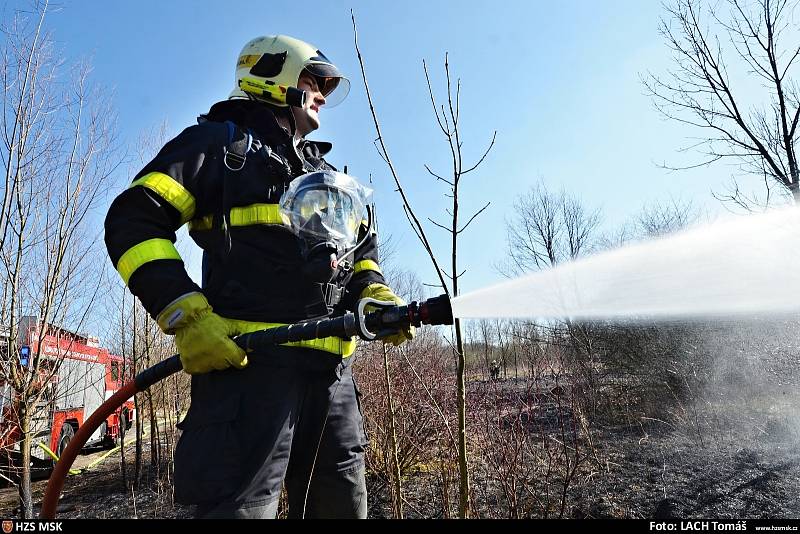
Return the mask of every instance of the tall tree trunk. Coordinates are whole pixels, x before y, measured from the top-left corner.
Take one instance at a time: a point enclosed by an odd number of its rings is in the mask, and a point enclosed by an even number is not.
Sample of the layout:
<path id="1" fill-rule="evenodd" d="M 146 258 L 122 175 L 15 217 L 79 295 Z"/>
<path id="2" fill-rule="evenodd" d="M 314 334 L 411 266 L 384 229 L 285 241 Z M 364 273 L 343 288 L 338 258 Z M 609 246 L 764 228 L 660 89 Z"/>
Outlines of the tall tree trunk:
<path id="1" fill-rule="evenodd" d="M 394 518 L 403 519 L 402 488 L 402 482 L 399 463 L 397 437 L 395 425 L 395 416 L 389 368 L 388 351 L 384 343 L 381 350 L 383 350 L 386 392 L 387 397 L 390 438 L 393 486 L 392 497 L 392 505 Z"/>
<path id="2" fill-rule="evenodd" d="M 134 477 L 134 488 L 138 491 L 141 483 L 142 467 L 142 445 L 143 431 L 142 414 L 143 412 L 140 400 L 143 393 L 139 393 L 134 396 L 134 404 L 136 412 L 137 430 L 135 450 Z M 132 354 L 134 369 L 134 374 L 140 371 L 138 363 L 139 362 L 138 345 L 137 314 L 138 306 L 134 299 L 132 313 L 133 317 Z"/>
<path id="3" fill-rule="evenodd" d="M 122 341 L 122 356 L 121 375 L 118 377 L 124 384 L 128 376 L 135 374 L 129 372 L 128 364 L 129 360 L 125 340 L 125 323 L 124 325 L 125 312 L 126 288 L 123 288 L 121 317 L 122 317 L 121 333 Z M 120 420 L 118 429 L 119 433 L 120 460 L 120 464 L 122 483 L 124 488 L 128 489 L 127 468 L 125 457 L 124 425 L 128 424 L 124 421 Z"/>
<path id="4" fill-rule="evenodd" d="M 460 482 L 459 488 L 460 492 L 460 518 L 468 518 L 470 515 L 470 485 L 468 467 L 466 439 L 466 413 L 465 360 L 460 320 L 455 318 L 455 328 L 457 356 L 457 394 L 458 416 L 458 447 Z"/>
<path id="5" fill-rule="evenodd" d="M 31 457 L 30 415 L 24 397 L 20 403 L 19 417 L 20 429 L 22 435 L 21 446 L 21 464 L 19 489 L 20 503 L 20 515 L 22 519 L 33 519 L 33 509 L 31 487 L 31 471 L 30 469 Z"/>

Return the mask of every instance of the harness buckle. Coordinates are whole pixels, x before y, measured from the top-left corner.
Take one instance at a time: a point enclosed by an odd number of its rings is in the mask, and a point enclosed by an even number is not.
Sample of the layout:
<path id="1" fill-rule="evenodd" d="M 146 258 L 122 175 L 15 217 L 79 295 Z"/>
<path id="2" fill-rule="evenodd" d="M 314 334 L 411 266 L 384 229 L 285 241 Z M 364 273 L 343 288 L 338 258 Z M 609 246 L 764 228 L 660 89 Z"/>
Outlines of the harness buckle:
<path id="1" fill-rule="evenodd" d="M 246 161 L 247 154 L 253 146 L 254 140 L 253 136 L 248 132 L 245 139 L 240 141 L 233 141 L 233 125 L 229 122 L 229 145 L 223 148 L 224 155 L 223 160 L 225 166 L 232 172 L 237 172 L 243 169 Z M 229 157 L 233 163 L 228 162 Z"/>
<path id="2" fill-rule="evenodd" d="M 230 151 L 226 148 L 224 148 L 224 156 L 223 160 L 224 164 L 230 171 L 237 172 L 243 169 L 246 161 L 246 156 L 239 155 L 234 152 Z M 231 159 L 233 163 L 229 163 L 229 158 Z"/>
<path id="3" fill-rule="evenodd" d="M 339 304 L 342 299 L 345 289 L 335 284 L 327 283 L 322 285 L 322 293 L 326 304 L 328 308 L 332 308 Z"/>

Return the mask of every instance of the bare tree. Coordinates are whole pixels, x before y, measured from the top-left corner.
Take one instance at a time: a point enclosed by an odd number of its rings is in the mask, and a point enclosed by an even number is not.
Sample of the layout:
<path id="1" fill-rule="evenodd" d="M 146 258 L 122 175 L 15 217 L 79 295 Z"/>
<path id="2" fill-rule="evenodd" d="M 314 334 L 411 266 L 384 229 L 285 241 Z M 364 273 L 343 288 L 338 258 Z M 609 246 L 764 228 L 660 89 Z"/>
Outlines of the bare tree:
<path id="1" fill-rule="evenodd" d="M 577 197 L 561 189 L 556 192 L 549 190 L 541 180 L 515 202 L 512 216 L 506 221 L 508 262 L 500 267 L 508 274 L 518 274 L 553 267 L 565 261 L 571 261 L 591 252 L 600 245 L 599 229 L 601 218 L 599 210 L 587 208 Z M 569 344 L 573 350 L 574 358 L 570 361 L 588 386 L 585 405 L 592 413 L 596 408 L 595 396 L 591 394 L 597 387 L 596 371 L 598 354 L 593 345 L 590 324 L 565 319 L 552 325 L 553 337 Z"/>
<path id="2" fill-rule="evenodd" d="M 446 184 L 452 204 L 450 209 L 445 210 L 450 218 L 449 227 L 428 218 L 431 223 L 450 234 L 451 242 L 451 272 L 445 274 L 451 281 L 452 293 L 454 297 L 459 295 L 459 279 L 466 271 L 459 272 L 458 259 L 458 238 L 468 227 L 489 205 L 489 202 L 472 214 L 464 224 L 460 218 L 459 189 L 463 177 L 479 167 L 493 147 L 497 132 L 493 133 L 491 141 L 485 151 L 475 163 L 470 166 L 464 164 L 463 147 L 459 129 L 461 80 L 457 80 L 455 88 L 452 86 L 447 53 L 445 54 L 444 69 L 446 80 L 446 89 L 447 105 L 437 106 L 427 67 L 423 59 L 423 65 L 432 106 L 437 122 L 449 148 L 452 166 L 451 171 L 447 178 L 433 171 L 429 166 L 425 165 L 426 170 L 436 179 Z M 460 320 L 456 318 L 454 322 L 455 346 L 457 361 L 457 398 L 459 429 L 459 440 L 458 444 L 460 480 L 460 517 L 470 517 L 470 494 L 466 430 L 466 389 L 464 344 Z M 411 212 L 410 206 L 405 206 L 407 213 Z M 422 231 L 421 225 L 418 230 L 418 236 Z M 434 252 L 428 250 L 432 257 Z"/>
<path id="3" fill-rule="evenodd" d="M 515 202 L 511 218 L 506 221 L 508 255 L 511 264 L 498 266 L 509 274 L 519 274 L 557 265 L 563 261 L 572 260 L 592 251 L 596 244 L 598 228 L 601 220 L 599 210 L 586 208 L 578 198 L 563 191 L 553 192 L 547 189 L 543 183 L 539 182 Z"/>
<path id="4" fill-rule="evenodd" d="M 703 0 L 672 0 L 666 7 L 668 15 L 661 23 L 660 31 L 672 52 L 675 68 L 664 75 L 649 74 L 643 80 L 658 110 L 667 118 L 697 128 L 703 135 L 689 147 L 700 151 L 704 159 L 691 167 L 703 166 L 720 161 L 728 161 L 737 165 L 743 173 L 762 177 L 766 193 L 764 198 L 742 192 L 734 177 L 730 191 L 718 197 L 750 210 L 756 205 L 769 203 L 772 186 L 778 186 L 778 192 L 800 203 L 800 180 L 796 150 L 800 112 L 800 89 L 794 77 L 796 61 L 800 53 L 800 32 L 796 21 L 797 0 L 732 0 L 711 4 Z M 744 76 L 751 77 L 762 89 L 754 96 L 748 93 L 748 80 Z"/>
<path id="5" fill-rule="evenodd" d="M 685 229 L 699 220 L 700 215 L 691 202 L 672 198 L 669 202 L 658 202 L 644 206 L 634 219 L 633 234 L 642 238 L 650 238 L 664 235 Z"/>
<path id="6" fill-rule="evenodd" d="M 380 128 L 367 81 L 363 60 L 358 44 L 356 24 L 352 15 L 355 44 L 369 103 L 377 133 L 376 144 L 379 154 L 388 166 L 395 182 L 396 188 L 400 194 L 405 212 L 410 224 L 429 256 L 440 282 L 440 287 L 451 298 L 459 295 L 459 279 L 466 271 L 459 272 L 458 259 L 458 247 L 459 237 L 480 214 L 488 207 L 489 203 L 476 211 L 463 222 L 465 218 L 460 212 L 459 193 L 463 178 L 478 168 L 494 146 L 496 131 L 483 154 L 472 165 L 464 163 L 463 144 L 460 128 L 460 98 L 461 83 L 458 79 L 453 87 L 447 53 L 445 54 L 444 71 L 446 78 L 446 104 L 437 104 L 425 61 L 423 65 L 433 111 L 450 153 L 452 166 L 447 173 L 437 173 L 425 164 L 426 170 L 437 180 L 445 184 L 449 192 L 445 194 L 452 200 L 451 207 L 445 211 L 450 218 L 445 225 L 428 218 L 431 224 L 449 233 L 451 240 L 449 273 L 441 266 L 427 236 L 425 228 L 412 208 L 389 156 Z M 460 319 L 455 319 L 454 330 L 455 342 L 453 346 L 457 362 L 457 400 L 459 427 L 458 447 L 459 453 L 459 474 L 460 478 L 459 493 L 460 504 L 459 509 L 461 518 L 470 516 L 470 490 L 467 451 L 465 358 Z"/>
<path id="7" fill-rule="evenodd" d="M 44 354 L 44 333 L 58 332 L 60 326 L 78 330 L 85 324 L 99 285 L 95 244 L 99 241 L 90 221 L 92 210 L 100 198 L 106 180 L 117 164 L 111 112 L 106 100 L 94 92 L 88 81 L 89 65 L 65 66 L 44 26 L 49 4 L 35 2 L 31 16 L 19 15 L 2 28 L 5 39 L 0 55 L 0 94 L 4 105 L 0 121 L 1 153 L 3 177 L 0 210 L 0 321 L 9 329 L 8 343 L 4 346 L 0 366 L 3 382 L 12 389 L 21 435 L 22 468 L 19 488 L 22 516 L 29 519 L 32 514 L 30 468 L 32 437 L 31 421 L 40 411 L 49 409 L 43 398 L 68 349 L 60 347 L 58 355 Z M 27 366 L 21 365 L 19 355 L 23 318 L 31 318 L 40 334 L 31 347 Z"/>
<path id="8" fill-rule="evenodd" d="M 131 493 L 139 492 L 143 484 L 156 492 L 168 506 L 173 506 L 171 485 L 173 466 L 172 459 L 177 440 L 176 424 L 188 408 L 190 381 L 188 375 L 181 373 L 153 385 L 149 390 L 135 394 L 134 401 L 137 414 L 135 432 L 133 474 L 129 480 L 125 453 L 125 441 L 121 442 L 123 453 L 120 457 L 120 468 L 123 481 Z M 105 299 L 106 315 L 115 319 L 108 336 L 116 342 L 114 350 L 125 357 L 125 363 L 131 365 L 126 374 L 132 376 L 177 352 L 174 345 L 174 337 L 165 335 L 144 309 L 139 301 L 131 295 L 116 273 L 111 273 L 107 286 L 110 298 Z M 128 172 L 123 173 L 125 182 L 147 163 L 169 139 L 169 129 L 165 121 L 142 132 L 135 141 L 133 149 L 134 156 L 129 163 Z M 178 246 L 184 259 L 189 257 L 194 246 L 184 228 L 179 233 Z M 149 449 L 149 465 L 145 463 L 145 452 Z M 127 187 L 129 183 L 120 183 L 118 187 Z M 106 261 L 106 266 L 110 268 L 111 264 Z"/>

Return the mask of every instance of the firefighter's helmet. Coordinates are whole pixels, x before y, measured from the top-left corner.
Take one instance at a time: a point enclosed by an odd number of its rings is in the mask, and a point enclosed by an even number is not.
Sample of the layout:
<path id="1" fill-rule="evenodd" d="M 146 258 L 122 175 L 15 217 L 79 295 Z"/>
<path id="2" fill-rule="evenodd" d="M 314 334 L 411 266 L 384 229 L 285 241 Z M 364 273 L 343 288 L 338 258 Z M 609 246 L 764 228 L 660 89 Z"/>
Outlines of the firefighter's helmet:
<path id="1" fill-rule="evenodd" d="M 238 56 L 235 74 L 235 87 L 228 98 L 252 98 L 283 107 L 289 104 L 300 105 L 291 101 L 292 93 L 291 88 L 296 88 L 301 73 L 305 71 L 316 77 L 319 88 L 326 100 L 326 107 L 335 106 L 345 98 L 349 91 L 349 81 L 325 55 L 315 47 L 303 41 L 284 35 L 258 37 L 248 42 Z"/>

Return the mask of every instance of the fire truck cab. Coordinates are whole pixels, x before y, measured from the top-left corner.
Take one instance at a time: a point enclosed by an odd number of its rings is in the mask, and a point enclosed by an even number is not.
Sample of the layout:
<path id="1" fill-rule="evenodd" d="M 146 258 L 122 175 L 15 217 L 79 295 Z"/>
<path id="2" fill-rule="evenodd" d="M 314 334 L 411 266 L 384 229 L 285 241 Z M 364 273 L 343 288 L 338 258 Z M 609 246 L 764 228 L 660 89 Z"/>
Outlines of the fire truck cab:
<path id="1" fill-rule="evenodd" d="M 24 368 L 32 365 L 34 355 L 39 351 L 40 357 L 39 376 L 44 390 L 38 405 L 34 409 L 31 421 L 32 439 L 32 461 L 42 460 L 45 466 L 52 466 L 52 460 L 38 444 L 42 442 L 59 457 L 75 433 L 98 407 L 121 387 L 130 370 L 123 358 L 100 346 L 97 338 L 50 325 L 45 328 L 36 317 L 23 317 L 19 325 L 17 343 L 20 353 L 20 365 Z M 9 384 L 1 384 L 2 394 L 0 398 L 0 446 L 12 456 L 19 453 L 21 437 L 17 416 L 18 402 Z M 107 419 L 89 439 L 87 446 L 115 446 L 137 416 L 132 398 Z"/>

